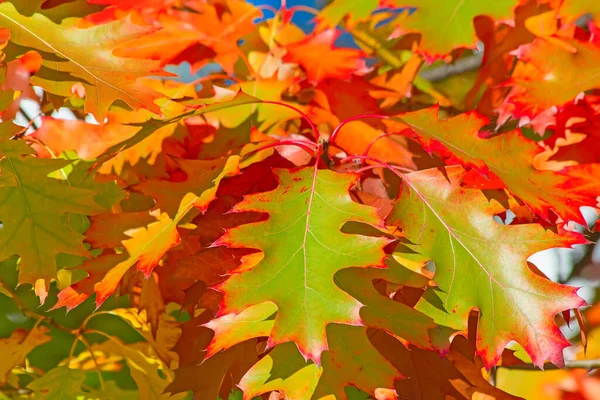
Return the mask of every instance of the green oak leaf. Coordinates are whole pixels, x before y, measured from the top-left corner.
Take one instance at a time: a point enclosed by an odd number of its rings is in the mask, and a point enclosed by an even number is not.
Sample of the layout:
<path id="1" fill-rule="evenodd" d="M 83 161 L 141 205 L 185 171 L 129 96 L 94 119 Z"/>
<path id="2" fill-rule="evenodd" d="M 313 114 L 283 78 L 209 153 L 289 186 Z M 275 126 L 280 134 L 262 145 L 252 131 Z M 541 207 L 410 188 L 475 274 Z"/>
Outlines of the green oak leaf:
<path id="1" fill-rule="evenodd" d="M 307 167 L 293 170 L 275 170 L 280 184 L 274 191 L 249 195 L 232 210 L 236 212 L 250 211 L 267 213 L 270 217 L 265 221 L 240 226 L 228 231 L 218 242 L 232 247 L 260 249 L 265 257 L 252 267 L 232 276 L 217 288 L 224 294 L 220 311 L 221 315 L 241 312 L 251 306 L 264 302 L 272 302 L 278 307 L 269 341 L 270 346 L 294 340 L 304 356 L 318 362 L 322 351 L 327 350 L 326 326 L 331 323 L 360 324 L 359 312 L 361 304 L 334 283 L 334 274 L 345 267 L 367 267 L 383 264 L 384 249 L 388 239 L 342 233 L 341 229 L 344 224 L 351 221 L 382 226 L 382 222 L 375 209 L 353 202 L 348 192 L 357 179 L 357 175 L 336 173 L 332 171 Z"/>
<path id="2" fill-rule="evenodd" d="M 561 311 L 581 306 L 585 302 L 576 295 L 577 288 L 557 284 L 533 272 L 527 265 L 527 258 L 537 252 L 547 249 L 585 243 L 583 236 L 574 232 L 564 232 L 559 236 L 538 224 L 504 225 L 495 221 L 493 216 L 506 210 L 498 201 L 488 199 L 480 190 L 462 188 L 459 183 L 466 172 L 461 166 L 446 167 L 445 172 L 432 169 L 404 175 L 405 184 L 400 197 L 388 219 L 389 224 L 399 226 L 409 242 L 406 246 L 412 253 L 402 254 L 405 258 L 420 261 L 432 260 L 435 264 L 434 280 L 438 286 L 428 289 L 415 308 L 432 317 L 436 323 L 466 332 L 469 314 L 474 308 L 480 311 L 476 340 L 477 350 L 488 369 L 495 364 L 506 346 L 512 339 L 518 342 L 527 350 L 535 365 L 542 366 L 547 359 L 557 365 L 563 365 L 562 350 L 570 345 L 554 322 L 554 316 Z"/>
<path id="3" fill-rule="evenodd" d="M 63 253 L 88 257 L 89 253 L 83 245 L 83 236 L 69 227 L 67 217 L 69 213 L 92 215 L 102 211 L 103 207 L 95 202 L 96 191 L 87 189 L 72 187 L 65 181 L 49 178 L 48 175 L 66 166 L 70 161 L 54 159 L 41 159 L 33 157 L 34 151 L 22 140 L 7 140 L 0 143 L 0 189 L 0 220 L 2 224 L 0 231 L 0 261 L 16 255 L 21 256 L 19 282 L 32 284 L 43 302 L 50 279 L 56 278 L 56 254 Z"/>
<path id="4" fill-rule="evenodd" d="M 376 0 L 334 0 L 323 9 L 318 16 L 318 20 L 321 21 L 321 24 L 326 27 L 334 27 L 338 25 L 345 16 L 349 16 L 352 23 L 367 19 L 377 7 L 380 1 Z"/>
<path id="5" fill-rule="evenodd" d="M 66 366 L 59 366 L 50 370 L 46 374 L 30 383 L 27 387 L 33 391 L 39 397 L 46 400 L 54 400 L 75 399 L 82 398 L 87 399 L 87 393 L 83 391 L 81 387 L 86 377 L 86 372 L 76 369 L 72 369 Z"/>
<path id="6" fill-rule="evenodd" d="M 415 13 L 410 15 L 406 12 L 399 16 L 395 22 L 402 30 L 421 33 L 421 41 L 420 50 L 433 57 L 441 57 L 459 47 L 474 47 L 477 39 L 473 22 L 474 18 L 481 15 L 490 16 L 498 20 L 507 19 L 513 15 L 513 10 L 518 4 L 518 0 L 500 0 L 489 2 L 478 0 L 422 0 L 416 1 L 412 0 L 392 0 L 387 2 L 399 7 L 416 8 Z"/>

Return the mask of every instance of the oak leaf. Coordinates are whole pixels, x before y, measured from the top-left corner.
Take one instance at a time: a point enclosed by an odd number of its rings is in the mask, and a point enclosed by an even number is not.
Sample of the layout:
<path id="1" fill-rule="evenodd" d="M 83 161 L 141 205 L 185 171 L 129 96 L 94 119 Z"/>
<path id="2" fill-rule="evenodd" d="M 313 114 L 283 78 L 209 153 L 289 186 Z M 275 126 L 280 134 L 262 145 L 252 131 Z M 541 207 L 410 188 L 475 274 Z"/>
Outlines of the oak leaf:
<path id="1" fill-rule="evenodd" d="M 153 270 L 167 252 L 180 243 L 180 235 L 176 226 L 185 218 L 190 218 L 189 213 L 197 207 L 205 207 L 214 199 L 214 195 L 221 179 L 229 174 L 239 174 L 238 163 L 239 157 L 233 156 L 221 163 L 222 170 L 216 169 L 219 173 L 215 175 L 214 179 L 203 183 L 203 190 L 195 194 L 191 192 L 182 195 L 178 210 L 171 218 L 167 213 L 162 213 L 157 219 L 146 226 L 137 227 L 126 232 L 129 238 L 122 241 L 122 245 L 127 251 L 126 255 L 103 255 L 96 259 L 90 260 L 77 268 L 88 272 L 88 277 L 61 291 L 58 296 L 60 301 L 53 308 L 66 306 L 68 310 L 77 306 L 94 292 L 96 293 L 96 306 L 99 307 L 116 289 L 123 276 L 135 265 L 147 278 L 151 275 Z"/>
<path id="2" fill-rule="evenodd" d="M 310 399 L 316 387 L 323 370 L 312 362 L 307 363 L 293 343 L 284 343 L 277 346 L 249 369 L 247 373 L 242 377 L 238 386 L 242 389 L 244 400 L 251 399 L 258 395 L 278 390 L 289 398 L 297 398 Z"/>
<path id="3" fill-rule="evenodd" d="M 166 180 L 148 180 L 133 186 L 132 189 L 153 197 L 156 201 L 156 207 L 172 216 L 177 213 L 181 200 L 187 193 L 193 193 L 198 196 L 193 206 L 204 212 L 215 197 L 217 189 L 221 180 L 240 173 L 238 166 L 238 157 L 233 156 L 212 160 L 198 160 L 174 159 L 175 163 L 186 175 L 186 181 L 174 182 Z"/>
<path id="4" fill-rule="evenodd" d="M 334 30 L 328 30 L 306 38 L 302 41 L 287 46 L 287 54 L 284 58 L 286 61 L 298 63 L 305 69 L 307 78 L 311 81 L 316 82 L 329 78 L 334 79 L 345 79 L 358 72 L 366 68 L 363 51 L 347 48 L 338 48 L 334 47 L 335 40 L 339 37 L 340 33 Z"/>
<path id="5" fill-rule="evenodd" d="M 427 278 L 421 275 L 414 274 L 388 257 L 386 261 L 387 268 L 383 269 L 367 268 L 368 269 L 348 268 L 337 273 L 336 278 L 339 286 L 363 304 L 360 313 L 364 326 L 383 329 L 393 336 L 419 347 L 427 349 L 432 349 L 429 338 L 428 331 L 437 327 L 430 318 L 406 305 L 392 300 L 378 292 L 373 285 L 373 282 L 382 280 L 399 285 L 420 283 L 421 287 L 427 287 Z"/>
<path id="6" fill-rule="evenodd" d="M 55 278 L 57 265 L 56 254 L 63 253 L 89 257 L 89 252 L 83 245 L 83 236 L 71 228 L 66 217 L 71 213 L 91 215 L 101 212 L 104 208 L 94 201 L 95 191 L 70 186 L 67 182 L 49 178 L 49 174 L 62 168 L 69 164 L 68 160 L 48 159 L 39 159 L 32 156 L 34 151 L 21 140 L 0 140 L 0 219 L 3 225 L 0 231 L 0 259 L 5 259 L 14 255 L 21 256 L 19 282 L 32 284 L 43 303 L 51 279 Z"/>
<path id="7" fill-rule="evenodd" d="M 151 325 L 146 312 L 131 308 L 118 308 L 120 309 L 111 310 L 110 314 L 115 315 L 122 319 L 140 334 L 149 344 L 156 356 L 167 366 L 171 366 L 178 361 L 178 356 L 172 349 L 181 335 L 181 329 L 178 322 L 170 319 L 169 317 L 163 318 L 159 321 L 157 332 L 153 333 Z"/>
<path id="8" fill-rule="evenodd" d="M 384 393 L 391 390 L 392 394 L 389 398 L 395 398 L 394 388 L 394 382 L 402 377 L 401 373 L 370 343 L 369 336 L 373 333 L 364 327 L 333 324 L 327 327 L 327 333 L 330 346 L 330 350 L 324 353 L 322 363 L 323 373 L 315 390 L 314 399 L 322 399 L 334 395 L 336 399 L 345 399 L 344 388 L 350 384 L 376 397 L 383 388 L 382 399 Z M 372 374 L 365 374 L 364 371 L 372 371 Z"/>
<path id="9" fill-rule="evenodd" d="M 341 22 L 343 18 L 348 17 L 348 25 L 350 26 L 368 18 L 372 12 L 376 9 L 379 3 L 379 0 L 335 0 L 322 9 L 317 18 L 321 27 L 328 28 L 334 28 Z"/>
<path id="10" fill-rule="evenodd" d="M 575 166 L 557 171 L 538 171 L 532 165 L 533 160 L 542 150 L 536 143 L 523 137 L 519 131 L 512 131 L 485 139 L 480 132 L 487 123 L 487 118 L 473 112 L 463 114 L 445 120 L 439 119 L 437 106 L 415 112 L 399 115 L 399 120 L 411 127 L 425 148 L 430 151 L 437 151 L 447 158 L 447 163 L 452 164 L 460 163 L 469 167 L 474 167 L 481 176 L 478 180 L 482 188 L 498 188 L 498 180 L 502 182 L 510 192 L 519 198 L 534 212 L 546 219 L 551 219 L 551 210 L 564 220 L 572 220 L 585 225 L 580 206 L 596 206 L 596 198 L 600 192 L 599 182 L 594 178 L 598 172 L 599 164 L 590 164 Z"/>
<path id="11" fill-rule="evenodd" d="M 596 22 L 600 16 L 600 4 L 593 0 L 564 0 L 558 9 L 558 15 L 563 18 L 564 22 L 570 23 L 575 22 L 575 20 L 585 14 L 590 14 Z"/>
<path id="12" fill-rule="evenodd" d="M 52 337 L 48 335 L 49 329 L 43 326 L 37 326 L 29 331 L 22 329 L 15 329 L 8 338 L 0 339 L 0 350 L 3 354 L 3 358 L 0 364 L 0 385 L 4 385 L 9 374 L 13 368 L 24 363 L 26 357 L 30 351 L 39 346 L 50 341 Z"/>
<path id="13" fill-rule="evenodd" d="M 131 212 L 129 213 L 103 213 L 90 217 L 90 226 L 85 233 L 85 240 L 95 248 L 104 248 L 109 249 L 123 246 L 121 242 L 129 238 L 124 232 L 148 225 L 152 222 L 157 220 L 156 217 L 147 212 Z"/>
<path id="14" fill-rule="evenodd" d="M 215 336 L 206 349 L 206 357 L 209 358 L 220 351 L 228 349 L 248 339 L 269 336 L 274 324 L 274 320 L 270 318 L 278 311 L 274 303 L 266 302 L 250 307 L 238 314 L 228 314 L 214 319 L 203 325 L 214 331 Z"/>
<path id="15" fill-rule="evenodd" d="M 576 308 L 586 303 L 576 295 L 577 288 L 556 284 L 534 273 L 527 265 L 527 258 L 537 252 L 550 248 L 586 243 L 582 236 L 573 232 L 561 232 L 560 236 L 544 229 L 540 224 L 502 225 L 492 217 L 505 209 L 495 200 L 488 200 L 480 190 L 460 188 L 460 182 L 465 170 L 458 166 L 445 168 L 444 173 L 433 169 L 405 175 L 403 191 L 387 222 L 399 226 L 410 243 L 405 246 L 415 253 L 403 255 L 408 259 L 434 261 L 436 270 L 434 278 L 439 287 L 428 289 L 415 308 L 432 317 L 436 323 L 466 332 L 469 313 L 475 308 L 480 312 L 476 341 L 477 351 L 488 369 L 495 365 L 507 344 L 512 340 L 519 342 L 531 357 L 535 365 L 542 366 L 547 359 L 559 366 L 564 365 L 562 350 L 570 345 L 554 322 L 554 316 L 564 310 Z"/>
<path id="16" fill-rule="evenodd" d="M 50 400 L 56 400 L 68 398 L 76 398 L 87 395 L 81 387 L 86 377 L 84 370 L 72 369 L 67 366 L 59 366 L 50 370 L 46 374 L 30 383 L 27 387 L 42 398 Z"/>
<path id="17" fill-rule="evenodd" d="M 108 123 L 104 125 L 96 125 L 77 120 L 64 120 L 48 117 L 44 117 L 40 128 L 34 131 L 31 136 L 39 140 L 39 142 L 34 142 L 32 145 L 39 157 L 48 158 L 54 158 L 68 150 L 75 150 L 80 158 L 88 160 L 94 159 L 99 156 L 112 145 L 122 142 L 125 138 L 133 135 L 138 130 L 134 127 L 110 122 L 110 117 Z"/>
<path id="18" fill-rule="evenodd" d="M 158 220 L 129 233 L 130 238 L 122 242 L 128 253 L 123 254 L 104 255 L 86 262 L 77 268 L 88 272 L 88 277 L 61 291 L 58 295 L 59 301 L 54 305 L 54 309 L 65 306 L 69 310 L 77 306 L 93 293 L 96 293 L 96 305 L 97 309 L 117 288 L 119 283 L 125 274 L 135 265 L 146 276 L 150 276 L 154 268 L 168 250 L 179 244 L 179 234 L 176 227 L 177 222 L 168 217 L 164 212 Z"/>
<path id="19" fill-rule="evenodd" d="M 369 342 L 369 331 L 363 327 L 333 324 L 327 327 L 327 333 L 331 348 L 323 353 L 322 366 L 318 366 L 311 361 L 306 361 L 293 343 L 284 343 L 278 345 L 247 372 L 241 380 L 239 385 L 244 392 L 244 399 L 250 399 L 254 396 L 275 390 L 284 393 L 288 398 L 323 399 L 346 399 L 345 387 L 351 385 L 373 395 L 381 394 L 387 391 L 394 394 L 394 381 L 401 378 L 401 373 Z M 373 373 L 364 374 L 367 370 Z"/>
<path id="20" fill-rule="evenodd" d="M 218 243 L 231 246 L 258 249 L 264 253 L 264 258 L 251 268 L 233 276 L 216 288 L 224 294 L 219 314 L 238 313 L 251 306 L 268 301 L 275 303 L 278 309 L 269 342 L 270 346 L 294 340 L 304 356 L 319 362 L 322 351 L 327 350 L 326 325 L 332 323 L 359 324 L 360 303 L 338 288 L 334 281 L 334 274 L 340 269 L 351 266 L 362 267 L 381 265 L 384 256 L 383 247 L 388 243 L 387 239 L 345 234 L 340 230 L 344 223 L 351 221 L 374 225 L 383 224 L 374 209 L 352 202 L 347 190 L 355 183 L 356 176 L 307 167 L 294 170 L 276 170 L 280 185 L 273 191 L 246 196 L 243 202 L 236 205 L 233 210 L 237 212 L 248 211 L 269 213 L 268 221 L 244 225 L 227 231 Z"/>
<path id="21" fill-rule="evenodd" d="M 378 331 L 369 337 L 371 342 L 400 372 L 405 378 L 396 381 L 395 388 L 400 398 L 419 400 L 445 400 L 449 398 L 464 400 L 480 398 L 500 400 L 515 400 L 519 398 L 505 393 L 488 382 L 481 372 L 481 363 L 475 355 L 473 344 L 462 336 L 456 336 L 446 355 L 442 358 L 438 353 L 423 350 L 412 346 L 406 347 L 382 331 Z"/>
<path id="22" fill-rule="evenodd" d="M 37 13 L 29 17 L 20 14 L 13 4 L 5 2 L 0 7 L 0 27 L 10 29 L 12 33 L 9 46 L 4 50 L 13 57 L 21 56 L 21 49 L 33 48 L 42 55 L 42 70 L 31 78 L 32 83 L 41 87 L 53 94 L 64 97 L 71 97 L 73 85 L 77 83 L 83 86 L 86 92 L 85 111 L 93 114 L 98 121 L 103 122 L 112 103 L 118 100 L 122 100 L 134 109 L 145 108 L 160 115 L 160 107 L 153 102 L 163 96 L 138 82 L 137 78 L 153 75 L 167 75 L 154 61 L 126 59 L 113 55 L 114 46 L 148 33 L 149 29 L 134 24 L 126 19 L 113 22 L 110 25 L 81 29 L 66 21 L 59 25 Z M 97 43 L 90 47 L 88 43 Z"/>
<path id="23" fill-rule="evenodd" d="M 168 369 L 160 360 L 153 357 L 142 343 L 136 343 L 128 344 L 124 343 L 118 339 L 111 337 L 110 339 L 100 344 L 94 345 L 92 351 L 99 351 L 110 354 L 116 354 L 122 356 L 129 368 L 131 375 L 137 386 L 140 398 L 147 399 L 171 399 L 175 400 L 184 398 L 184 394 L 173 396 L 164 393 L 165 389 L 169 383 L 173 382 L 173 372 Z"/>
<path id="24" fill-rule="evenodd" d="M 559 171 L 565 167 L 582 164 L 591 164 L 600 162 L 600 120 L 596 114 L 597 100 L 588 97 L 587 101 L 581 101 L 576 104 L 568 104 L 556 118 L 553 135 L 543 141 L 545 151 L 535 156 L 534 166 L 539 169 L 547 169 Z"/>
<path id="25" fill-rule="evenodd" d="M 480 15 L 489 15 L 498 20 L 511 18 L 514 7 L 519 3 L 515 0 L 503 0 L 488 4 L 478 0 L 448 1 L 425 0 L 416 2 L 403 0 L 389 0 L 384 3 L 397 7 L 416 7 L 414 15 L 402 15 L 395 21 L 402 32 L 418 32 L 422 35 L 420 50 L 430 58 L 440 58 L 454 49 L 460 47 L 475 47 L 476 37 L 472 19 Z"/>
<path id="26" fill-rule="evenodd" d="M 247 340 L 225 351 L 219 353 L 201 363 L 197 362 L 184 365 L 175 371 L 175 379 L 164 391 L 174 393 L 186 392 L 192 390 L 197 398 L 208 399 L 217 399 L 220 395 L 222 399 L 229 395 L 230 390 L 252 366 L 259 360 L 256 351 L 256 340 Z M 202 376 L 202 380 L 197 378 Z"/>
<path id="27" fill-rule="evenodd" d="M 228 1 L 210 3 L 191 1 L 186 3 L 189 12 L 170 12 L 161 14 L 160 25 L 164 28 L 157 32 L 139 38 L 120 46 L 115 49 L 115 55 L 145 59 L 159 59 L 162 65 L 177 64 L 187 60 L 191 65 L 192 75 L 210 61 L 218 62 L 227 73 L 233 75 L 235 65 L 243 54 L 239 48 L 239 40 L 255 31 L 254 19 L 262 17 L 262 11 L 252 4 L 241 1 Z M 159 3 L 154 7 L 158 11 L 164 5 Z M 134 7 L 139 8 L 139 4 L 128 5 L 128 8 Z"/>
<path id="28" fill-rule="evenodd" d="M 518 50 L 518 59 L 525 63 L 516 68 L 508 83 L 514 88 L 508 98 L 508 102 L 514 104 L 514 109 L 511 113 L 516 117 L 526 117 L 532 119 L 541 112 L 554 106 L 562 106 L 571 101 L 583 92 L 600 86 L 599 69 L 600 55 L 598 43 L 592 41 L 586 42 L 575 39 L 563 38 L 555 38 L 551 41 L 538 38 L 531 44 L 521 46 Z M 563 82 L 572 82 L 565 86 Z"/>

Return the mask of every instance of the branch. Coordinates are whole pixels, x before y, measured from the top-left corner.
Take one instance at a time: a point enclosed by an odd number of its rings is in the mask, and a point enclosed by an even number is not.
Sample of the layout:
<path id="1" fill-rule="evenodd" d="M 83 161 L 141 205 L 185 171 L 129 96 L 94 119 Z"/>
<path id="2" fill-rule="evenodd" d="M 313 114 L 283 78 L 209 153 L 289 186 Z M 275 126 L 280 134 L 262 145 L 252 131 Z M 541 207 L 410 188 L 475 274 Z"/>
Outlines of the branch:
<path id="1" fill-rule="evenodd" d="M 480 68 L 483 57 L 483 51 L 470 56 L 456 60 L 453 64 L 445 64 L 435 68 L 420 71 L 419 74 L 422 78 L 431 82 L 435 82 L 443 80 L 451 76 L 477 69 Z"/>
<path id="2" fill-rule="evenodd" d="M 38 113 L 35 117 L 32 118 L 25 110 L 22 106 L 21 104 L 19 107 L 19 111 L 28 121 L 27 126 L 26 124 L 25 130 L 29 129 L 33 125 L 36 130 L 40 128 L 40 126 L 34 121 L 39 117 L 43 115 L 43 113 L 42 112 Z"/>
<path id="3" fill-rule="evenodd" d="M 588 370 L 600 368 L 600 359 L 593 359 L 589 360 L 581 360 L 565 361 L 565 368 L 560 368 L 550 363 L 543 364 L 543 370 L 573 369 L 586 369 Z M 515 370 L 542 370 L 532 364 L 515 364 L 517 365 L 503 366 L 498 366 L 498 368 L 503 368 Z"/>
<path id="4" fill-rule="evenodd" d="M 402 60 L 391 50 L 386 47 L 384 42 L 378 40 L 372 36 L 365 30 L 364 30 L 359 27 L 355 27 L 352 31 L 352 35 L 355 39 L 360 42 L 365 46 L 369 48 L 368 52 L 372 54 L 375 53 L 382 59 L 394 68 L 400 68 L 403 64 Z"/>

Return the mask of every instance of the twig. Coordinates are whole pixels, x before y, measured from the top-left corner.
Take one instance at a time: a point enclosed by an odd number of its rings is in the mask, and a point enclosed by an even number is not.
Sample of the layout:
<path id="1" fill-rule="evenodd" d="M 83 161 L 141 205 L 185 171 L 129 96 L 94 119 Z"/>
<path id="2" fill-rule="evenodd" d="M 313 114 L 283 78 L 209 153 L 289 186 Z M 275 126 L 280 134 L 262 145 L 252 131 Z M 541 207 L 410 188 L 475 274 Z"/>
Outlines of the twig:
<path id="1" fill-rule="evenodd" d="M 419 72 L 419 76 L 426 80 L 433 82 L 440 81 L 454 75 L 478 69 L 481 65 L 483 57 L 483 52 L 456 60 L 453 64 L 445 64 L 441 66 L 427 70 L 423 70 Z"/>
<path id="2" fill-rule="evenodd" d="M 390 65 L 394 68 L 400 68 L 403 64 L 402 60 L 392 51 L 386 47 L 384 42 L 382 42 L 371 36 L 368 32 L 364 30 L 359 27 L 355 27 L 352 31 L 352 36 L 359 42 L 365 46 L 370 49 L 369 53 L 375 53 Z"/>
<path id="3" fill-rule="evenodd" d="M 27 129 L 31 126 L 34 126 L 36 130 L 40 127 L 34 120 L 44 114 L 42 112 L 38 113 L 35 117 L 32 118 L 24 109 L 21 104 L 19 107 L 19 113 L 20 111 L 27 120 L 28 120 Z"/>
<path id="4" fill-rule="evenodd" d="M 95 365 L 95 368 L 98 375 L 102 390 L 106 393 L 106 385 L 104 379 L 102 375 L 102 370 L 97 360 L 92 348 L 89 343 L 83 336 L 79 336 L 79 340 L 86 346 Z"/>
<path id="5" fill-rule="evenodd" d="M 334 130 L 328 140 L 330 144 L 334 144 L 337 137 L 342 128 L 347 124 L 351 122 L 363 119 L 371 118 L 380 119 L 388 119 L 389 117 L 384 115 L 374 114 L 360 114 L 362 115 L 357 115 L 347 119 L 341 122 Z"/>

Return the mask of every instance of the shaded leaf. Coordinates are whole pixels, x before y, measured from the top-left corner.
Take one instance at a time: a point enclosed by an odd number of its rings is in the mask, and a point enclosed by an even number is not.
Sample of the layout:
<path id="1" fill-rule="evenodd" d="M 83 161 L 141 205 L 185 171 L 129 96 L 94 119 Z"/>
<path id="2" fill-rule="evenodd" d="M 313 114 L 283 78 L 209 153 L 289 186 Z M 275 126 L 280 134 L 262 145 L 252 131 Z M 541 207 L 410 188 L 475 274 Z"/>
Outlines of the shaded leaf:
<path id="1" fill-rule="evenodd" d="M 175 371 L 175 380 L 166 388 L 166 392 L 176 393 L 185 392 L 191 389 L 198 398 L 207 399 L 217 399 L 220 393 L 221 398 L 225 398 L 229 393 L 230 388 L 241 379 L 241 378 L 258 360 L 256 353 L 256 340 L 248 340 L 233 347 L 225 351 L 219 353 L 201 363 L 193 363 L 185 365 Z M 198 377 L 203 377 L 203 379 L 198 379 Z"/>
<path id="2" fill-rule="evenodd" d="M 395 380 L 400 379 L 403 375 L 390 363 L 381 354 L 370 342 L 368 338 L 368 329 L 361 327 L 333 324 L 327 327 L 327 333 L 330 345 L 330 350 L 324 353 L 322 362 L 323 372 L 316 389 L 313 398 L 320 399 L 333 394 L 337 400 L 346 398 L 344 387 L 350 384 L 374 396 L 381 389 L 393 389 Z"/>
<path id="3" fill-rule="evenodd" d="M 28 331 L 24 329 L 15 329 L 8 338 L 0 339 L 0 351 L 4 355 L 0 364 L 0 385 L 4 385 L 9 374 L 13 368 L 24 363 L 26 357 L 30 351 L 39 346 L 50 341 L 52 337 L 48 335 L 49 329 L 43 326 L 35 326 L 32 330 Z"/>
<path id="4" fill-rule="evenodd" d="M 61 400 L 69 398 L 76 399 L 81 396 L 86 397 L 86 394 L 81 387 L 86 377 L 86 373 L 80 370 L 72 369 L 66 366 L 59 366 L 50 370 L 46 374 L 30 383 L 27 387 L 32 390 L 43 399 L 54 400 Z"/>
<path id="5" fill-rule="evenodd" d="M 0 142 L 0 172 L 0 220 L 2 224 L 0 231 L 0 259 L 5 259 L 14 255 L 21 255 L 19 282 L 34 285 L 37 293 L 43 303 L 51 279 L 55 278 L 57 265 L 55 256 L 60 253 L 72 254 L 86 257 L 90 255 L 83 245 L 83 237 L 68 226 L 66 218 L 68 212 L 89 215 L 99 213 L 103 208 L 94 201 L 95 192 L 91 190 L 71 187 L 66 182 L 46 177 L 51 173 L 62 168 L 69 163 L 65 160 L 38 159 L 31 156 L 33 150 L 22 141 L 11 140 Z"/>

